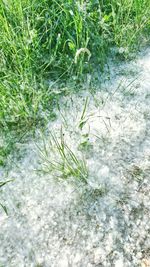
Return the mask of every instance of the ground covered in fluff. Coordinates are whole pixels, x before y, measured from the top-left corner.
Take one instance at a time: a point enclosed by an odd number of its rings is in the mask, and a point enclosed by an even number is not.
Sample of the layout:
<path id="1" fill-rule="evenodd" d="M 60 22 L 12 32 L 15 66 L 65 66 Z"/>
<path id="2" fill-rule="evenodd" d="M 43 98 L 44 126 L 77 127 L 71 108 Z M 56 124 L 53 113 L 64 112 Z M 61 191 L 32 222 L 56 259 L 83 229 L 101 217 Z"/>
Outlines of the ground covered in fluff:
<path id="1" fill-rule="evenodd" d="M 0 267 L 81 267 L 104 266 L 125 267 L 150 266 L 150 144 L 150 49 L 148 48 L 137 57 L 135 61 L 119 64 L 110 63 L 110 79 L 96 84 L 95 89 L 91 88 L 89 75 L 85 88 L 82 92 L 62 97 L 57 112 L 57 119 L 49 123 L 43 133 L 37 131 L 36 140 L 31 140 L 24 144 L 18 144 L 22 156 L 14 159 L 11 168 L 1 168 L 0 174 L 3 179 L 14 179 L 14 181 L 8 184 L 1 191 L 1 201 L 8 209 L 8 216 L 0 209 Z M 64 170 L 61 165 L 62 157 L 56 142 L 61 145 L 65 144 L 69 153 L 66 157 L 72 156 L 70 161 L 77 176 L 75 177 L 71 171 Z M 79 164 L 79 171 L 75 171 Z"/>

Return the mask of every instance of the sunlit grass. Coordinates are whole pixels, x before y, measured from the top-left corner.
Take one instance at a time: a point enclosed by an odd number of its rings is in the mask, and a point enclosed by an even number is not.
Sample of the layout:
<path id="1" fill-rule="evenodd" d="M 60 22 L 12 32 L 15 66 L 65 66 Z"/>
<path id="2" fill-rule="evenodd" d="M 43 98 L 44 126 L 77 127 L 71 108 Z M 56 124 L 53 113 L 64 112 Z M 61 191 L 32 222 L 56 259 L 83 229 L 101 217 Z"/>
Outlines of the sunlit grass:
<path id="1" fill-rule="evenodd" d="M 43 111 L 48 109 L 52 112 L 54 94 L 51 93 L 52 86 L 49 86 L 49 80 L 55 82 L 63 79 L 63 81 L 71 80 L 73 76 L 79 77 L 83 75 L 87 72 L 92 72 L 94 66 L 98 66 L 102 70 L 109 52 L 110 47 L 115 46 L 120 51 L 124 58 L 127 58 L 130 52 L 136 49 L 141 41 L 141 36 L 149 30 L 150 26 L 150 0 L 133 0 L 79 1 L 67 0 L 69 1 L 57 0 L 53 1 L 45 0 L 40 1 L 36 0 L 2 0 L 0 3 L 0 126 L 2 131 L 6 133 L 14 129 L 23 128 L 23 131 L 35 127 L 40 119 Z"/>

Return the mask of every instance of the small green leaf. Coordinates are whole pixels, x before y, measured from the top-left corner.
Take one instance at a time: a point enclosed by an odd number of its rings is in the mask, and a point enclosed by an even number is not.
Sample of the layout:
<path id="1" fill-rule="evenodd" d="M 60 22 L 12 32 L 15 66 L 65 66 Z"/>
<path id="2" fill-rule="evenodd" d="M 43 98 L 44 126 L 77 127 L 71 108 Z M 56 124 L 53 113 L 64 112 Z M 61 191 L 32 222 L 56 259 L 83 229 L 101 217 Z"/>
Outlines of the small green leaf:
<path id="1" fill-rule="evenodd" d="M 75 44 L 72 42 L 68 42 L 68 45 L 71 51 L 75 51 Z"/>
<path id="2" fill-rule="evenodd" d="M 88 120 L 88 119 L 84 120 L 79 123 L 79 127 L 82 131 L 84 125 L 85 125 Z"/>

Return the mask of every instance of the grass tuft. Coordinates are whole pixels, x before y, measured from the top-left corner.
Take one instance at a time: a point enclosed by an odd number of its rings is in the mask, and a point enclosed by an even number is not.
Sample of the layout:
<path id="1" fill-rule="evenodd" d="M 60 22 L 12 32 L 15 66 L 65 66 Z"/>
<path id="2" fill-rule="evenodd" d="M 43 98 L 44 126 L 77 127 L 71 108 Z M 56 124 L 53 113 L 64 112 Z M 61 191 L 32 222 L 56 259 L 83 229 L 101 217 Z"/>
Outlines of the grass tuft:
<path id="1" fill-rule="evenodd" d="M 46 144 L 44 140 L 43 141 L 43 148 L 38 147 L 41 153 L 42 163 L 44 172 L 45 171 L 54 173 L 54 175 L 60 178 L 67 179 L 70 177 L 74 179 L 74 178 L 85 183 L 87 183 L 88 173 L 88 171 L 85 160 L 79 156 L 69 147 L 64 139 L 64 135 L 61 129 L 60 138 L 56 137 L 55 133 L 51 133 L 50 136 L 50 141 L 48 147 Z"/>

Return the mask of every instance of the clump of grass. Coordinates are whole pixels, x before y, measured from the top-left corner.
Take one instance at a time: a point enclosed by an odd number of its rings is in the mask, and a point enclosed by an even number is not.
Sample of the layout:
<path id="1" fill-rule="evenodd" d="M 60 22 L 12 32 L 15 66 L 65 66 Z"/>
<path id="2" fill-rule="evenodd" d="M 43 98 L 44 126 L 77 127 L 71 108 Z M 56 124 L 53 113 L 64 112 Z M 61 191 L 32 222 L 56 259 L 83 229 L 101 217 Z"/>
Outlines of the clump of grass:
<path id="1" fill-rule="evenodd" d="M 50 140 L 48 148 L 44 141 L 43 149 L 38 147 L 41 153 L 42 160 L 43 170 L 47 172 L 53 172 L 55 176 L 57 176 L 60 178 L 66 179 L 70 177 L 74 179 L 74 178 L 85 183 L 87 183 L 88 173 L 88 171 L 85 160 L 77 155 L 76 154 L 66 143 L 64 139 L 64 136 L 61 129 L 60 139 L 56 138 L 56 134 L 52 133 L 50 135 Z"/>
<path id="2" fill-rule="evenodd" d="M 128 172 L 131 176 L 133 178 L 137 180 L 138 181 L 143 180 L 144 176 L 144 172 L 143 169 L 136 165 L 132 165 L 130 169 L 129 168 Z"/>

